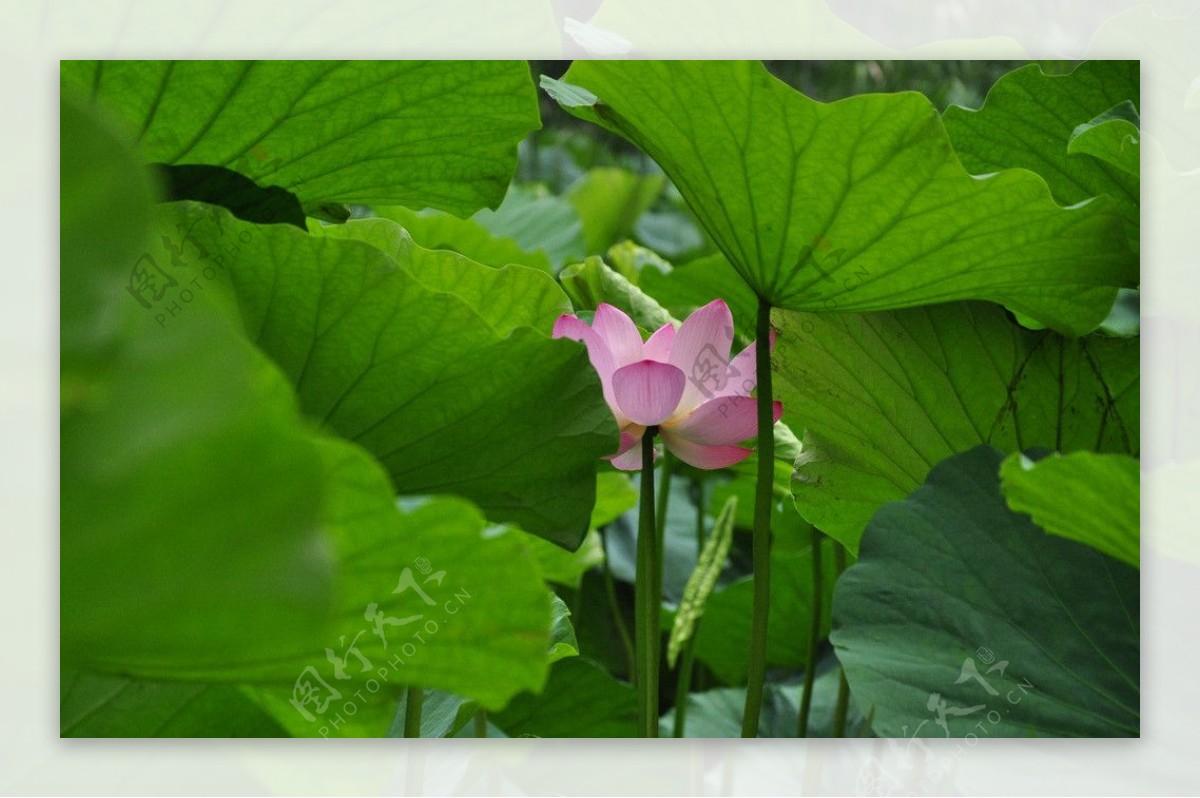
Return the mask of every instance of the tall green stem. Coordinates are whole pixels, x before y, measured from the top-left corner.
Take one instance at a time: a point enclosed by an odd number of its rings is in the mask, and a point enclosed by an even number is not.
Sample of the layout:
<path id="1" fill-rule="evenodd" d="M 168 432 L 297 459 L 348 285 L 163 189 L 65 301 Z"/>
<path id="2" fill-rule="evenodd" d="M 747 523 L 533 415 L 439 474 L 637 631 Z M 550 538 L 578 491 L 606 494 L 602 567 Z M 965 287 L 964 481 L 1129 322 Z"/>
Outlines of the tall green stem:
<path id="1" fill-rule="evenodd" d="M 845 730 L 849 705 L 849 687 L 844 667 L 839 667 L 839 683 L 831 735 L 836 738 L 845 736 Z M 838 577 L 846 570 L 846 555 L 845 548 L 836 542 L 833 547 L 835 570 Z"/>
<path id="2" fill-rule="evenodd" d="M 660 458 L 660 464 L 659 468 L 661 475 L 657 488 L 658 492 L 657 496 L 656 513 L 657 550 L 658 554 L 654 573 L 655 579 L 653 594 L 653 599 L 657 607 L 661 608 L 664 592 L 664 571 L 666 522 L 669 505 L 670 493 L 670 485 L 673 469 L 674 459 L 664 445 Z M 658 646 L 661 651 L 661 638 L 658 638 Z"/>
<path id="3" fill-rule="evenodd" d="M 423 689 L 419 687 L 407 687 L 404 723 L 404 738 L 420 738 L 423 700 Z"/>
<path id="4" fill-rule="evenodd" d="M 823 615 L 823 597 L 824 593 L 823 582 L 822 549 L 823 534 L 814 526 L 811 531 L 811 547 L 812 581 L 813 588 L 806 668 L 797 729 L 797 737 L 807 737 L 814 682 L 817 650 L 820 642 L 820 634 Z"/>
<path id="5" fill-rule="evenodd" d="M 652 427 L 646 430 L 642 442 L 642 463 L 635 601 L 635 627 L 637 670 L 637 688 L 639 697 L 640 733 L 641 737 L 658 737 L 658 691 L 660 630 L 659 625 L 661 601 L 659 597 L 659 573 L 661 569 L 661 555 L 655 521 L 654 476 L 654 438 L 658 430 Z"/>
<path id="6" fill-rule="evenodd" d="M 758 465 L 755 510 L 755 524 L 752 547 L 754 586 L 747 691 L 742 728 L 742 737 L 756 737 L 757 733 L 765 683 L 767 637 L 770 596 L 771 510 L 774 472 L 773 405 L 770 355 L 770 303 L 760 297 L 756 329 L 757 408 Z"/>

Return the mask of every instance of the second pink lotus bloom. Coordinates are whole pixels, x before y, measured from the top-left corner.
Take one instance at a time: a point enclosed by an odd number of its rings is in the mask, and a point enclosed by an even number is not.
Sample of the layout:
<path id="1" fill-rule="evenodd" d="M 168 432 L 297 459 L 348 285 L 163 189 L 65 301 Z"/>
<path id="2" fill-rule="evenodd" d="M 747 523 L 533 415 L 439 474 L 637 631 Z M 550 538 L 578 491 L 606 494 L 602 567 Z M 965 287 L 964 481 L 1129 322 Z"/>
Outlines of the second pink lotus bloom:
<path id="1" fill-rule="evenodd" d="M 692 313 L 677 330 L 669 323 L 661 327 L 643 342 L 634 322 L 622 311 L 606 303 L 598 306 L 591 326 L 571 314 L 558 317 L 554 327 L 554 337 L 582 341 L 601 380 L 604 396 L 621 429 L 620 449 L 608 459 L 620 470 L 636 470 L 641 467 L 640 442 L 647 427 L 657 426 L 665 446 L 683 461 L 701 469 L 721 469 L 745 459 L 754 450 L 737 444 L 757 435 L 756 402 L 750 395 L 757 383 L 754 342 L 730 361 L 733 331 L 732 314 L 723 300 L 716 300 Z M 782 403 L 773 402 L 773 422 L 782 415 Z"/>

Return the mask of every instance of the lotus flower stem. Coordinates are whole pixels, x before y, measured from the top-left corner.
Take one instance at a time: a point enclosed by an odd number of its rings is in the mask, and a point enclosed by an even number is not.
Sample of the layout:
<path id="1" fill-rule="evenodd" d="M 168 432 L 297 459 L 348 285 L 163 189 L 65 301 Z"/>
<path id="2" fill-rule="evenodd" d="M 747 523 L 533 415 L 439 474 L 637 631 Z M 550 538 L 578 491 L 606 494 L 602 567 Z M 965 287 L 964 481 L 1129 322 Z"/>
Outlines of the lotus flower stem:
<path id="1" fill-rule="evenodd" d="M 642 463 L 635 599 L 636 629 L 637 684 L 640 714 L 640 737 L 658 737 L 658 720 L 660 621 L 661 600 L 658 596 L 658 575 L 662 566 L 655 520 L 654 475 L 654 440 L 657 429 L 650 426 L 642 437 Z"/>
<path id="2" fill-rule="evenodd" d="M 814 526 L 811 532 L 811 547 L 812 581 L 813 588 L 806 668 L 798 720 L 797 737 L 807 737 L 815 674 L 817 649 L 819 645 L 823 613 L 823 572 L 821 551 L 824 535 Z"/>
<path id="3" fill-rule="evenodd" d="M 404 723 L 404 738 L 420 738 L 423 700 L 423 688 L 414 686 L 407 687 Z"/>
<path id="4" fill-rule="evenodd" d="M 661 475 L 657 489 L 659 492 L 657 496 L 656 515 L 657 548 L 658 554 L 654 575 L 655 581 L 652 597 L 656 607 L 661 607 L 664 593 L 664 571 L 666 522 L 670 496 L 670 484 L 673 467 L 673 459 L 668 450 L 664 447 L 660 457 L 661 463 L 660 467 Z M 661 637 L 659 645 L 661 649 Z"/>
<path id="5" fill-rule="evenodd" d="M 771 507 L 773 502 L 774 450 L 773 426 L 775 422 L 770 359 L 770 346 L 765 344 L 771 339 L 770 302 L 760 298 L 756 329 L 757 415 L 758 463 L 752 557 L 754 585 L 750 650 L 746 702 L 743 716 L 742 737 L 756 737 L 757 733 L 765 683 L 767 637 L 770 598 Z"/>
<path id="6" fill-rule="evenodd" d="M 659 529 L 665 529 L 670 466 L 664 465 L 661 508 L 656 508 L 654 498 L 654 438 L 661 437 L 666 452 L 695 468 L 715 471 L 739 463 L 754 451 L 738 444 L 756 435 L 761 446 L 754 546 L 755 591 L 747 727 L 753 733 L 761 708 L 765 668 L 767 610 L 769 605 L 770 530 L 773 466 L 773 424 L 783 415 L 782 403 L 772 401 L 770 373 L 770 304 L 764 300 L 760 305 L 757 341 L 729 360 L 734 335 L 732 311 L 723 299 L 716 299 L 690 313 L 678 328 L 668 321 L 643 340 L 633 320 L 622 309 L 600 302 L 590 324 L 568 313 L 555 320 L 553 336 L 583 342 L 621 434 L 615 452 L 605 457 L 619 470 L 642 470 L 635 610 L 635 667 L 644 736 L 657 736 L 659 621 L 662 592 L 662 544 Z M 745 401 L 758 385 L 758 401 Z M 663 516 L 656 525 L 656 509 Z"/>

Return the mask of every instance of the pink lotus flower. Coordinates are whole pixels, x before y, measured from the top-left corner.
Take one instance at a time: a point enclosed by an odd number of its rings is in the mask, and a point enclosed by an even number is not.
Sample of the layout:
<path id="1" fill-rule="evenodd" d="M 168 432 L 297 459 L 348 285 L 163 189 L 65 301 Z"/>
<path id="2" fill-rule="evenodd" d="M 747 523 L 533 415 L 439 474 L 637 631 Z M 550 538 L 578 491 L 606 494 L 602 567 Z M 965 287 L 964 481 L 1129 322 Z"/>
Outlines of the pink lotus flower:
<path id="1" fill-rule="evenodd" d="M 620 470 L 637 470 L 641 465 L 640 442 L 647 428 L 656 426 L 666 447 L 682 461 L 702 469 L 720 469 L 742 461 L 753 451 L 737 444 L 757 435 L 756 403 L 749 395 L 756 385 L 755 342 L 729 361 L 733 331 L 732 315 L 724 300 L 716 300 L 692 313 L 677 330 L 668 322 L 643 342 L 633 321 L 623 311 L 603 303 L 597 308 L 591 327 L 573 315 L 561 315 L 554 324 L 554 337 L 582 341 L 601 380 L 604 396 L 621 429 L 619 451 L 607 458 Z M 773 420 L 778 421 L 782 412 L 782 403 L 773 402 Z"/>

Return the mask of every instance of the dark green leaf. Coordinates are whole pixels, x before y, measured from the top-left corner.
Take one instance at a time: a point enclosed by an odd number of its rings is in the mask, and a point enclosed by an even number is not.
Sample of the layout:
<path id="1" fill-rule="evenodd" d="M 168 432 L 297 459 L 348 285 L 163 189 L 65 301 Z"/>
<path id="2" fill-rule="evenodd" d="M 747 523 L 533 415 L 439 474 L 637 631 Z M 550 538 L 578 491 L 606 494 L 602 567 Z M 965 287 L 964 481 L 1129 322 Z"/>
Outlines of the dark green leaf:
<path id="1" fill-rule="evenodd" d="M 519 696 L 504 710 L 491 714 L 490 719 L 510 737 L 528 736 L 549 738 L 570 737 L 636 737 L 637 701 L 633 687 L 615 680 L 596 664 L 588 660 L 576 657 L 563 660 L 553 665 L 548 683 L 540 694 Z"/>
<path id="2" fill-rule="evenodd" d="M 1003 454 L 989 447 L 979 447 L 941 462 L 910 498 L 882 507 L 864 535 L 859 561 L 844 573 L 835 592 L 833 641 L 858 704 L 873 711 L 874 729 L 880 736 L 1028 737 L 1033 736 L 1127 737 L 1139 735 L 1139 571 L 1078 543 L 1048 534 L 1006 507 L 998 481 Z"/>
<path id="3" fill-rule="evenodd" d="M 604 554 L 600 538 L 596 530 L 609 524 L 636 505 L 638 500 L 638 492 L 624 472 L 603 471 L 597 474 L 596 489 L 596 502 L 593 508 L 589 531 L 580 547 L 575 552 L 568 552 L 561 547 L 539 538 L 530 538 L 528 544 L 546 580 L 575 589 L 580 589 L 583 576 L 590 569 L 603 563 Z"/>

